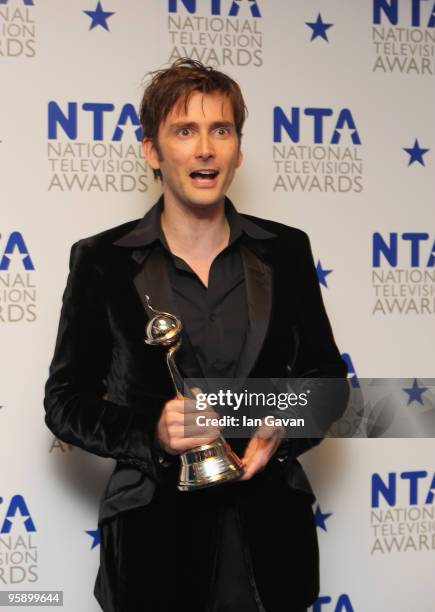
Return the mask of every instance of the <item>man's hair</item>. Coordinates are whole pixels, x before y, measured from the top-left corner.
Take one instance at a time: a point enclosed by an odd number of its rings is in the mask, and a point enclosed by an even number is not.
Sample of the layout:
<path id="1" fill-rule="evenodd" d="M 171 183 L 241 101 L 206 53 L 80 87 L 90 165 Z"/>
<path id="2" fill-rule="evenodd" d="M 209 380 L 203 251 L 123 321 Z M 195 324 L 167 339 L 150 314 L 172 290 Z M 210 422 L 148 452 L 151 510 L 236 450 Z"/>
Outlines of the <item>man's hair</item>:
<path id="1" fill-rule="evenodd" d="M 239 85 L 227 75 L 196 60 L 185 58 L 179 58 L 169 68 L 160 70 L 150 73 L 152 77 L 145 89 L 140 106 L 139 116 L 142 128 L 142 139 L 150 138 L 158 151 L 157 136 L 160 124 L 165 120 L 174 107 L 179 104 L 183 104 L 186 112 L 191 95 L 195 92 L 209 93 L 217 91 L 228 97 L 232 107 L 237 135 L 240 141 L 247 110 Z M 162 177 L 160 170 L 153 170 L 155 178 Z"/>

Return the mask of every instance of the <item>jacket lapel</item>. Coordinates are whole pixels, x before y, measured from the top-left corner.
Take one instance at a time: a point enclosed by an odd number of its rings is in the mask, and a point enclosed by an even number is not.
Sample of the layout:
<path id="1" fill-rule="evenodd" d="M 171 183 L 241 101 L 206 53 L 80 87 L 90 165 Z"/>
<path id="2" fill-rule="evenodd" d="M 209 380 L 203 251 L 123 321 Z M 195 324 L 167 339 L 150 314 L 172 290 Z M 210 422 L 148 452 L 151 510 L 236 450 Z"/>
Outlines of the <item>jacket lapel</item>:
<path id="1" fill-rule="evenodd" d="M 272 268 L 263 261 L 249 249 L 241 245 L 242 262 L 244 267 L 248 314 L 248 331 L 235 376 L 242 378 L 248 377 L 259 355 L 265 339 L 269 325 L 272 305 L 273 277 Z"/>

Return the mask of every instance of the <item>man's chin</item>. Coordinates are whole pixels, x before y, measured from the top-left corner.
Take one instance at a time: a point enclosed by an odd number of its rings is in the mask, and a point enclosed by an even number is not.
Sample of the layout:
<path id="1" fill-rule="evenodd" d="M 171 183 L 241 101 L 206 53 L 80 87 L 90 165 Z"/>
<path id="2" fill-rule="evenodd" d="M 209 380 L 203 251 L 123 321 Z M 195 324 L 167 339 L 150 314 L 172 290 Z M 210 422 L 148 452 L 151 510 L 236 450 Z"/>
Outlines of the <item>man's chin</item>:
<path id="1" fill-rule="evenodd" d="M 214 208 L 223 204 L 225 197 L 223 194 L 201 193 L 199 194 L 189 194 L 187 200 L 186 198 L 185 204 L 190 207 L 200 209 Z"/>

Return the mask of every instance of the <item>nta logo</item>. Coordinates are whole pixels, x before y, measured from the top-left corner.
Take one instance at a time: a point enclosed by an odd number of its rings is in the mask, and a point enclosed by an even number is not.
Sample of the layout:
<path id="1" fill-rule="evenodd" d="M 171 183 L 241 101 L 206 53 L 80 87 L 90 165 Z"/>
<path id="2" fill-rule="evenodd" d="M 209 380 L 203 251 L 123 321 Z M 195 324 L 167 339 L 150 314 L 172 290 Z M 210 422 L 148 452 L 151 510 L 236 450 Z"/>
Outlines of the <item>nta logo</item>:
<path id="1" fill-rule="evenodd" d="M 351 140 L 354 145 L 361 145 L 361 140 L 355 122 L 350 109 L 344 108 L 339 111 L 337 117 L 332 119 L 333 123 L 329 119 L 329 124 L 333 128 L 329 137 L 324 137 L 324 128 L 325 118 L 334 116 L 334 109 L 328 108 L 309 107 L 304 109 L 297 107 L 292 107 L 289 116 L 281 107 L 277 106 L 273 108 L 273 121 L 274 133 L 273 138 L 274 142 L 281 143 L 283 138 L 283 130 L 293 143 L 299 143 L 301 136 L 300 137 L 302 119 L 301 114 L 312 119 L 304 120 L 304 123 L 312 123 L 313 129 L 313 140 L 315 144 L 323 144 L 327 139 L 330 144 L 339 144 L 342 136 L 340 130 L 347 129 L 351 131 L 350 136 Z"/>
<path id="2" fill-rule="evenodd" d="M 26 6 L 32 6 L 34 5 L 34 1 L 32 0 L 22 0 L 23 4 Z M 0 0 L 0 4 L 8 4 L 9 0 Z"/>
<path id="3" fill-rule="evenodd" d="M 60 127 L 70 140 L 76 140 L 78 136 L 79 119 L 84 120 L 83 114 L 79 114 L 79 107 L 77 102 L 68 102 L 66 112 L 63 111 L 58 103 L 54 101 L 50 101 L 48 105 L 48 139 L 55 140 L 58 136 L 58 127 Z M 93 103 L 89 102 L 81 105 L 80 109 L 86 113 L 86 121 L 92 120 L 93 141 L 101 141 L 105 139 L 104 122 L 104 118 L 107 113 L 113 113 L 115 106 L 110 103 Z M 140 121 L 133 105 L 128 103 L 122 107 L 114 129 L 110 137 L 110 141 L 121 141 L 123 136 L 124 128 L 128 123 L 135 126 L 140 126 Z M 135 135 L 138 142 L 141 142 L 142 131 L 141 126 L 135 129 Z"/>
<path id="4" fill-rule="evenodd" d="M 257 0 L 232 0 L 229 10 L 228 15 L 232 17 L 239 17 L 240 7 L 241 4 L 247 4 L 249 7 L 251 16 L 256 18 L 261 16 Z M 195 14 L 197 10 L 197 0 L 169 0 L 169 13 L 176 13 L 178 10 L 178 6 L 184 6 L 188 13 Z M 209 6 L 212 15 L 218 16 L 222 15 L 222 0 L 201 0 L 201 6 Z"/>
<path id="5" fill-rule="evenodd" d="M 400 473 L 400 481 L 398 481 L 396 472 L 389 472 L 387 482 L 377 473 L 373 473 L 371 483 L 372 487 L 371 504 L 372 508 L 379 508 L 381 496 L 386 503 L 390 506 L 395 506 L 397 501 L 397 489 L 406 496 L 409 505 L 416 505 L 421 503 L 428 505 L 433 503 L 435 495 L 435 474 L 431 477 L 429 487 L 427 479 L 429 475 L 425 470 L 418 471 L 406 471 Z M 419 485 L 420 481 L 424 481 L 424 487 Z"/>
<path id="6" fill-rule="evenodd" d="M 428 5 L 426 0 L 401 0 L 401 7 L 406 7 L 411 27 L 426 27 L 431 28 L 435 27 L 435 4 L 434 2 L 429 14 L 427 11 Z M 390 24 L 394 25 L 398 25 L 399 21 L 399 0 L 374 0 L 373 7 L 373 23 L 380 26 L 383 17 L 387 19 Z M 421 7 L 426 6 L 423 18 L 422 14 Z M 404 25 L 402 19 L 401 24 Z M 411 9 L 409 15 L 409 8 Z"/>
<path id="7" fill-rule="evenodd" d="M 23 496 L 19 495 L 14 495 L 11 499 L 2 525 L 0 531 L 1 534 L 9 534 L 13 525 L 13 520 L 18 512 L 23 520 L 23 525 L 27 532 L 36 532 L 35 526 Z M 4 501 L 0 496 L 0 504 Z"/>
<path id="8" fill-rule="evenodd" d="M 354 609 L 348 595 L 344 593 L 337 598 L 336 602 L 329 596 L 323 595 L 318 598 L 314 603 L 312 607 L 312 612 L 354 612 Z M 332 607 L 328 605 L 328 604 L 332 604 Z"/>
<path id="9" fill-rule="evenodd" d="M 15 248 L 19 254 L 23 256 L 22 263 L 25 270 L 33 270 L 35 269 L 28 250 L 23 238 L 20 232 L 15 231 L 11 233 L 7 241 L 3 255 L 0 260 L 0 271 L 8 271 L 11 261 L 11 255 L 13 255 Z"/>
<path id="10" fill-rule="evenodd" d="M 380 233 L 376 232 L 373 235 L 373 267 L 381 267 L 381 256 L 383 256 L 387 263 L 392 267 L 396 267 L 398 264 L 399 244 L 407 243 L 406 252 L 405 256 L 409 258 L 409 266 L 416 267 L 426 264 L 426 267 L 435 267 L 435 240 L 431 249 L 427 249 L 428 244 L 427 242 L 430 238 L 429 234 L 424 232 L 405 232 L 400 235 L 396 232 L 389 233 L 389 238 L 384 238 Z M 426 251 L 422 263 L 422 250 Z M 423 243 L 424 247 L 420 247 Z"/>

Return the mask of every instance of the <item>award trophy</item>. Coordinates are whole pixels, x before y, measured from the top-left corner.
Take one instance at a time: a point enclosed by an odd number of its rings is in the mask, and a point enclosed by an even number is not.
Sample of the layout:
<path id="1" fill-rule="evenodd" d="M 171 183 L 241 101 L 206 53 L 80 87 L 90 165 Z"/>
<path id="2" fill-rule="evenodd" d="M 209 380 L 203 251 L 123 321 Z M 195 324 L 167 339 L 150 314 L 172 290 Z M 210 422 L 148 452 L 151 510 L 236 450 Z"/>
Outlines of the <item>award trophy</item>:
<path id="1" fill-rule="evenodd" d="M 243 475 L 244 471 L 240 460 L 220 434 L 219 437 L 211 443 L 197 446 L 181 454 L 181 467 L 179 481 L 177 486 L 180 491 L 191 491 L 238 479 Z M 155 345 L 167 347 L 166 360 L 176 393 L 179 398 L 184 397 L 183 380 L 174 359 L 175 354 L 181 345 L 181 337 L 182 325 L 180 320 L 172 314 L 158 311 L 151 306 L 149 296 L 145 294 L 146 306 L 154 315 L 147 324 L 145 342 L 150 345 Z"/>

